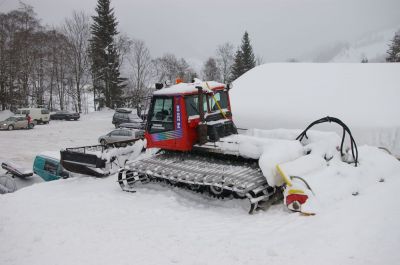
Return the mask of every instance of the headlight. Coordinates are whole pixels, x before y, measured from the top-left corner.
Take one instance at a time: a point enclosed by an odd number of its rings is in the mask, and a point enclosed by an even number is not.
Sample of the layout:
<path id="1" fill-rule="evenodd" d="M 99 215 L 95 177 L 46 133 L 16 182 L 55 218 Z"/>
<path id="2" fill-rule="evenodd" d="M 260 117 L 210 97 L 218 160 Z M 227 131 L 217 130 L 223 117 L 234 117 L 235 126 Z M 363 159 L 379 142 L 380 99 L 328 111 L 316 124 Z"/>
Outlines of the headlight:
<path id="1" fill-rule="evenodd" d="M 8 124 L 3 124 L 5 126 Z"/>

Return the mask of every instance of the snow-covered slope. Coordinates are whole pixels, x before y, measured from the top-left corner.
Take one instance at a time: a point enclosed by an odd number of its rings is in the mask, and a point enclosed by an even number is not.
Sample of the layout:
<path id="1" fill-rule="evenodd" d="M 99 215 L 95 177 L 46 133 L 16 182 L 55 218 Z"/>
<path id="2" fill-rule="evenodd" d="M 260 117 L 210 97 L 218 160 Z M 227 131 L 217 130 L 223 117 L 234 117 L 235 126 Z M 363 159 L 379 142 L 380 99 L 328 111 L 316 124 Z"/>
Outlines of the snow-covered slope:
<path id="1" fill-rule="evenodd" d="M 271 129 L 278 128 L 295 128 L 302 129 L 315 120 L 329 115 L 337 117 L 346 123 L 354 133 L 356 141 L 361 144 L 368 144 L 378 146 L 383 146 L 400 156 L 400 88 L 400 64 L 327 64 L 299 63 L 293 64 L 284 63 L 280 64 L 265 64 L 257 67 L 248 72 L 235 81 L 230 92 L 234 120 L 239 127 Z M 316 129 L 340 129 L 334 125 L 317 127 Z"/>
<path id="2" fill-rule="evenodd" d="M 350 45 L 347 45 L 341 49 L 341 51 L 330 61 L 333 62 L 345 63 L 350 62 L 361 62 L 363 58 L 367 58 L 369 62 L 384 62 L 387 55 L 388 46 L 391 42 L 394 36 L 396 31 L 400 30 L 400 25 L 399 27 L 378 32 L 371 33 L 359 39 L 354 43 Z"/>

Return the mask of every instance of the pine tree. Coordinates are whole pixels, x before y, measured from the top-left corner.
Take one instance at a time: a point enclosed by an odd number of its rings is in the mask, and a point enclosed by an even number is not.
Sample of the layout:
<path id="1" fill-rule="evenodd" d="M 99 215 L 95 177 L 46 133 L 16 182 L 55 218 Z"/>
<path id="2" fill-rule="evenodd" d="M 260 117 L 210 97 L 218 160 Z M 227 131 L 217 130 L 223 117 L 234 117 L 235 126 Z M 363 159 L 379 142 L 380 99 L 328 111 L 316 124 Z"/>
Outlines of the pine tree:
<path id="1" fill-rule="evenodd" d="M 92 17 L 94 22 L 91 26 L 91 31 L 92 37 L 90 41 L 90 46 L 91 68 L 93 79 L 94 92 L 96 96 L 96 91 L 104 96 L 104 102 L 106 107 L 113 108 L 119 106 L 121 101 L 122 89 L 125 85 L 122 83 L 125 81 L 122 77 L 121 79 L 119 70 L 120 60 L 116 47 L 115 41 L 118 33 L 117 28 L 118 23 L 116 20 L 114 13 L 113 8 L 110 8 L 110 0 L 98 0 L 96 9 L 97 15 Z"/>
<path id="2" fill-rule="evenodd" d="M 236 52 L 235 60 L 232 71 L 233 80 L 234 80 L 240 76 L 256 66 L 256 62 L 252 47 L 250 41 L 249 35 L 247 31 L 246 31 L 243 36 L 241 45 L 240 49 Z"/>
<path id="3" fill-rule="evenodd" d="M 387 62 L 400 62 L 400 31 L 396 33 L 390 45 L 389 44 L 389 49 L 387 52 L 388 55 L 386 59 Z"/>
<path id="4" fill-rule="evenodd" d="M 244 72 L 243 70 L 243 66 L 242 51 L 239 49 L 238 49 L 234 58 L 234 63 L 232 67 L 232 80 L 229 81 L 232 81 L 236 79 L 241 76 Z"/>

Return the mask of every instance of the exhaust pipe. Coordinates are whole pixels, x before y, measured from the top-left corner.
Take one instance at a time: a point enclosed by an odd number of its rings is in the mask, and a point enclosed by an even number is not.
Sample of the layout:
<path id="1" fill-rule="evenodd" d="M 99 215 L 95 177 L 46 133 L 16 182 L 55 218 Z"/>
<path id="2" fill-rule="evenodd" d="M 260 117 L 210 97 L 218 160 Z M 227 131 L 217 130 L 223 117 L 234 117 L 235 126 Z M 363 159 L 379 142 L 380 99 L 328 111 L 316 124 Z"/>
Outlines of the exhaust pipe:
<path id="1" fill-rule="evenodd" d="M 200 122 L 198 125 L 197 130 L 198 140 L 198 144 L 201 145 L 205 144 L 207 141 L 207 125 L 205 122 L 203 106 L 203 88 L 200 86 L 196 86 L 196 87 L 198 90 L 198 97 L 199 95 L 198 104 L 198 109 L 200 117 Z"/>

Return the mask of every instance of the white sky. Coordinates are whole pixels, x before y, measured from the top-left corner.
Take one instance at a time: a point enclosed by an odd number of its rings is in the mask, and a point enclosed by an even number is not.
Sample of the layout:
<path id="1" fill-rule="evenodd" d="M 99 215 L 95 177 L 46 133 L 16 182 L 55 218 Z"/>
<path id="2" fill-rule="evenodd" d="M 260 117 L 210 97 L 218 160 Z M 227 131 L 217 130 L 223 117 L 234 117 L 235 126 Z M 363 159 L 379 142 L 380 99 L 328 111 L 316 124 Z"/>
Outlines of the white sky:
<path id="1" fill-rule="evenodd" d="M 144 39 L 154 57 L 169 52 L 187 59 L 192 63 L 201 65 L 203 61 L 214 54 L 217 45 L 228 41 L 238 46 L 245 29 L 249 32 L 255 53 L 263 57 L 264 61 L 268 62 L 285 61 L 289 58 L 311 59 L 325 47 L 330 47 L 340 42 L 351 42 L 364 35 L 373 32 L 400 26 L 400 0 L 240 0 L 149 0 L 145 1 L 131 0 L 110 0 L 119 22 L 119 31 L 124 32 L 132 38 Z M 24 0 L 25 3 L 32 5 L 44 24 L 51 25 L 58 25 L 74 10 L 82 10 L 93 15 L 97 0 Z M 18 7 L 18 0 L 0 0 L 0 11 L 5 12 Z"/>

